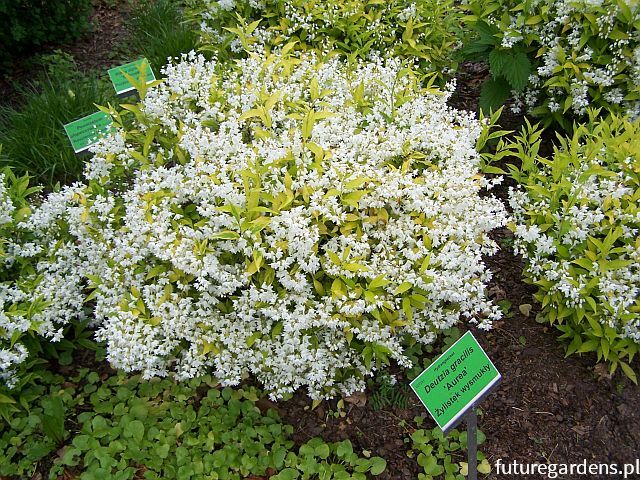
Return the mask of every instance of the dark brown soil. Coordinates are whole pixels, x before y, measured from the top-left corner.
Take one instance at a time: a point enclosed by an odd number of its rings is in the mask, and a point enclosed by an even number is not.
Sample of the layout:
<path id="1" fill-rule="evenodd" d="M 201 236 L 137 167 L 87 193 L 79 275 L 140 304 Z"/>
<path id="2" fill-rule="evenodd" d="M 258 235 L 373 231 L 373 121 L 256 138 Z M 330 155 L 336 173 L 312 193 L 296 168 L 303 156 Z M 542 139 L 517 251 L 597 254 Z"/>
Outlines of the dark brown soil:
<path id="1" fill-rule="evenodd" d="M 85 72 L 110 67 L 118 63 L 118 54 L 125 44 L 128 34 L 126 26 L 127 10 L 122 6 L 115 8 L 106 2 L 98 2 L 95 6 L 90 18 L 93 29 L 72 45 L 63 46 L 61 50 L 73 55 L 80 70 Z"/>

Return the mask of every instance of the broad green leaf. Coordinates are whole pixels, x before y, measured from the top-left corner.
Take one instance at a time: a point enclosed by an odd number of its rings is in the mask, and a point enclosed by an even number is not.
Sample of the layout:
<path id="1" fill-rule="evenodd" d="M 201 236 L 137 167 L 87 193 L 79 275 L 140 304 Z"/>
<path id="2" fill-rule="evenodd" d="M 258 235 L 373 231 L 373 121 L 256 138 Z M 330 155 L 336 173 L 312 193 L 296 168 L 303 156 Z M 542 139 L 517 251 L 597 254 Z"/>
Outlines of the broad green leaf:
<path id="1" fill-rule="evenodd" d="M 513 89 L 519 92 L 523 90 L 528 83 L 531 72 L 531 64 L 527 56 L 524 52 L 517 52 L 512 55 L 510 63 L 503 68 L 502 74 L 509 83 Z"/>
<path id="2" fill-rule="evenodd" d="M 511 86 L 507 80 L 503 77 L 496 78 L 491 78 L 485 82 L 482 88 L 479 101 L 479 106 L 482 111 L 486 113 L 492 110 L 496 110 L 504 104 L 509 96 L 511 90 Z"/>

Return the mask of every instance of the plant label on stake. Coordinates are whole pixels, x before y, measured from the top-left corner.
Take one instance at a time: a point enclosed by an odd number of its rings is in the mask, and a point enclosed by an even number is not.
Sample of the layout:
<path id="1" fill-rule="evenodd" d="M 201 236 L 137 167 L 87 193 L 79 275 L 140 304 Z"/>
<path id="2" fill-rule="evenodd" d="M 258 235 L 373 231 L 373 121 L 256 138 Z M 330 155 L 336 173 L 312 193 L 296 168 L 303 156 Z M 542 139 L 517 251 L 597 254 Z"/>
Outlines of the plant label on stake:
<path id="1" fill-rule="evenodd" d="M 146 83 L 148 84 L 156 80 L 152 69 L 147 59 L 143 57 L 142 59 L 120 66 L 109 69 L 108 73 L 117 95 L 121 97 L 134 93 L 135 87 L 130 80 L 132 77 L 138 79 L 143 74 Z"/>
<path id="2" fill-rule="evenodd" d="M 466 414 L 468 431 L 469 479 L 477 478 L 477 447 L 475 406 L 501 381 L 501 376 L 490 359 L 470 332 L 467 332 L 459 339 L 425 370 L 410 383 L 411 387 L 445 435 L 459 423 Z"/>
<path id="3" fill-rule="evenodd" d="M 111 130 L 112 120 L 112 116 L 100 111 L 74 121 L 63 126 L 70 141 L 75 153 L 79 154 L 86 151 L 89 147 L 97 142 L 99 138 L 107 134 Z"/>

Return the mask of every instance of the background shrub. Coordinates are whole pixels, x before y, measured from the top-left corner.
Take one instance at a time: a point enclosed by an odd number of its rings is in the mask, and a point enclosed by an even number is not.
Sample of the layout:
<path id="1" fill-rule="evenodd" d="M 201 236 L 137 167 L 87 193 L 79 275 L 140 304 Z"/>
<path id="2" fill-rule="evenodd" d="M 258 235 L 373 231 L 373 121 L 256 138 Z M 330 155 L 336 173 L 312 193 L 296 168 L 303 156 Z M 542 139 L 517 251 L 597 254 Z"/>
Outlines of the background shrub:
<path id="1" fill-rule="evenodd" d="M 0 0 L 0 47 L 0 68 L 11 68 L 11 58 L 29 49 L 51 42 L 67 42 L 76 38 L 88 28 L 88 15 L 91 9 L 92 0 Z"/>
<path id="2" fill-rule="evenodd" d="M 455 66 L 454 53 L 458 45 L 461 13 L 452 0 L 396 0 L 392 1 L 372 0 L 287 1 L 271 0 L 262 1 L 246 0 L 190 0 L 191 14 L 199 31 L 203 51 L 214 51 L 220 58 L 243 56 L 243 49 L 250 50 L 268 48 L 294 41 L 298 42 L 296 48 L 306 49 L 315 48 L 324 52 L 336 51 L 348 55 L 352 58 L 366 58 L 373 54 L 384 56 L 407 58 L 419 65 L 423 72 L 435 73 L 440 78 L 446 78 Z"/>
<path id="3" fill-rule="evenodd" d="M 480 57 L 488 60 L 493 78 L 485 84 L 480 103 L 485 109 L 502 104 L 511 93 L 515 98 L 514 111 L 525 109 L 546 123 L 556 122 L 568 130 L 571 126 L 571 117 L 586 118 L 586 107 L 601 107 L 606 112 L 626 113 L 635 119 L 640 113 L 640 3 L 627 0 L 605 0 L 599 1 L 577 0 L 530 1 L 502 0 L 481 1 L 469 0 L 466 4 L 472 13 L 465 19 L 477 31 L 477 37 L 465 46 L 466 54 L 474 59 Z"/>
<path id="4" fill-rule="evenodd" d="M 590 123 L 576 126 L 574 135 L 567 139 L 560 137 L 560 145 L 549 159 L 539 156 L 540 131 L 526 128 L 510 147 L 522 161 L 522 168 L 511 166 L 512 174 L 523 187 L 511 192 L 509 202 L 513 209 L 516 251 L 524 256 L 526 263 L 525 273 L 529 281 L 539 289 L 535 297 L 542 305 L 541 317 L 558 328 L 567 344 L 567 354 L 596 352 L 598 361 L 606 361 L 614 372 L 619 365 L 629 377 L 636 381 L 636 376 L 629 366 L 640 345 L 640 172 L 640 119 L 633 122 L 615 116 L 602 120 L 595 120 L 597 112 L 590 112 Z"/>

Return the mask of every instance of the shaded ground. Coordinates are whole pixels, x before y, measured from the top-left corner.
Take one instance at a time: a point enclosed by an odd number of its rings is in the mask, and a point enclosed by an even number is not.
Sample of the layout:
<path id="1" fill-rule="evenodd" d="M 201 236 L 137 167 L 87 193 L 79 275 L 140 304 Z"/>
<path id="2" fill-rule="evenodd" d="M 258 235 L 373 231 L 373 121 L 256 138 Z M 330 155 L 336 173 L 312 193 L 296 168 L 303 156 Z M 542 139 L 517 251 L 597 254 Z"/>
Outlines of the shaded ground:
<path id="1" fill-rule="evenodd" d="M 73 55 L 80 70 L 86 72 L 96 69 L 105 69 L 118 63 L 117 58 L 125 43 L 128 33 L 125 23 L 127 12 L 124 8 L 115 8 L 107 2 L 100 2 L 95 6 L 89 20 L 93 26 L 92 31 L 86 33 L 76 42 L 71 45 L 63 46 L 62 50 Z"/>
<path id="2" fill-rule="evenodd" d="M 101 1 L 96 1 L 89 17 L 90 28 L 75 42 L 65 45 L 45 45 L 36 53 L 28 57 L 16 59 L 12 69 L 9 73 L 0 76 L 0 104 L 16 105 L 18 101 L 17 88 L 21 83 L 33 80 L 34 61 L 38 55 L 51 53 L 57 50 L 61 50 L 73 56 L 80 71 L 85 73 L 95 69 L 104 69 L 117 64 L 118 57 L 125 44 L 128 34 L 125 22 L 128 10 L 123 7 L 117 8 L 113 2 Z"/>

